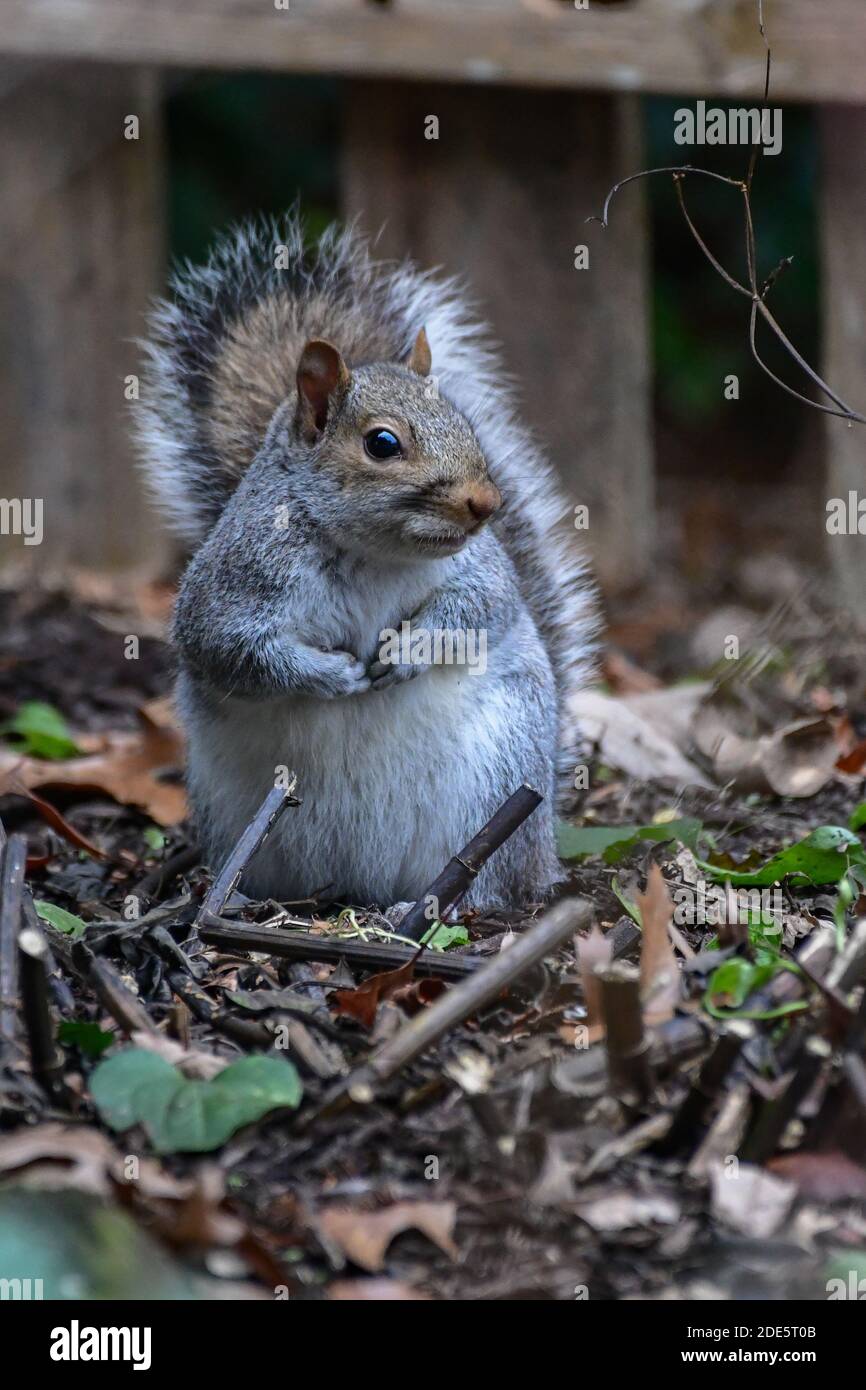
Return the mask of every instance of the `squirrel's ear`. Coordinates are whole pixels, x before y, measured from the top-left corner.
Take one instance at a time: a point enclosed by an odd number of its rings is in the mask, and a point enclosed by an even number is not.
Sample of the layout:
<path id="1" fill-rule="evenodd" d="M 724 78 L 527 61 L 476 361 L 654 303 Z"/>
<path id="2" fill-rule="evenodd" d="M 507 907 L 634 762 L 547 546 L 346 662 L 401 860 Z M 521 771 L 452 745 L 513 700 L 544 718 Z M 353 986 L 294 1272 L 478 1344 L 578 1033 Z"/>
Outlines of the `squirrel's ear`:
<path id="1" fill-rule="evenodd" d="M 424 377 L 430 374 L 432 359 L 430 347 L 425 328 L 421 327 L 410 353 L 405 361 L 405 365 L 412 371 Z"/>
<path id="2" fill-rule="evenodd" d="M 311 340 L 305 346 L 297 370 L 298 401 L 297 424 L 301 433 L 310 440 L 315 439 L 325 428 L 333 397 L 344 392 L 350 381 L 350 374 L 345 362 L 337 348 L 326 340 Z"/>

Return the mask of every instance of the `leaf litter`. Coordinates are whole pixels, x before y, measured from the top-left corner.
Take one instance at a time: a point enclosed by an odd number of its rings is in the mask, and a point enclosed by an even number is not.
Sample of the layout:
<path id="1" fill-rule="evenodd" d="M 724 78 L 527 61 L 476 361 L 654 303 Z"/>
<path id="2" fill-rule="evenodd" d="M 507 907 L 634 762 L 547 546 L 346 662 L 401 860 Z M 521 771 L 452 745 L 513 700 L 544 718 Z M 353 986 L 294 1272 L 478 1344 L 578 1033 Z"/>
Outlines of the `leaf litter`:
<path id="1" fill-rule="evenodd" d="M 740 1293 L 730 1264 L 785 1230 L 798 1259 L 763 1257 L 744 1282 L 761 1297 L 821 1297 L 835 1251 L 866 1246 L 863 1164 L 866 1116 L 857 1080 L 864 1044 L 862 951 L 864 787 L 856 752 L 866 736 L 866 679 L 851 663 L 838 679 L 829 642 L 811 685 L 795 666 L 746 673 L 750 696 L 726 705 L 750 714 L 726 733 L 759 748 L 765 785 L 737 774 L 721 785 L 719 759 L 693 725 L 710 688 L 664 687 L 621 665 L 610 707 L 641 700 L 660 732 L 670 697 L 671 761 L 639 764 L 641 740 L 629 742 L 619 767 L 602 738 L 595 751 L 599 774 L 561 832 L 571 892 L 591 902 L 594 920 L 583 933 L 376 1085 L 334 1109 L 333 1092 L 458 985 L 419 978 L 401 957 L 387 970 L 363 965 L 366 941 L 387 942 L 380 917 L 355 904 L 353 921 L 380 934 L 348 934 L 340 963 L 205 943 L 196 924 L 209 883 L 183 820 L 177 737 L 162 705 L 142 719 L 140 696 L 69 699 L 53 672 L 41 668 L 27 695 L 58 709 L 78 754 L 52 759 L 9 747 L 24 778 L 3 785 L 5 831 L 28 836 L 29 892 L 52 952 L 47 980 L 66 1088 L 61 1106 L 28 1054 L 20 1019 L 5 1046 L 0 1097 L 7 1132 L 0 1140 L 0 1196 L 29 1191 L 28 1202 L 81 1194 L 148 1226 L 171 1262 L 152 1261 L 154 1286 L 207 1288 L 217 1281 L 255 1297 L 284 1284 L 293 1298 L 570 1298 L 579 1283 L 601 1298 L 687 1296 L 697 1285 L 725 1298 Z M 467 916 L 449 931 L 447 956 L 477 968 L 535 927 L 535 915 Z M 223 910 L 241 927 L 279 921 L 281 933 L 333 936 L 341 906 L 250 903 L 241 892 Z M 609 1001 L 598 974 L 619 961 L 635 971 L 638 1042 L 629 1056 L 610 1058 Z M 713 904 L 756 891 L 737 921 L 694 921 L 680 909 L 702 891 Z M 36 786 L 75 834 L 43 816 L 20 784 Z M 57 1215 L 81 1232 L 95 1219 L 87 1207 Z M 232 1252 L 215 1282 L 207 1251 Z M 80 646 L 92 640 L 93 620 L 82 611 Z M 265 1065 L 263 1073 L 235 1088 L 232 1078 Z M 67 604 L 62 621 L 72 629 L 80 620 Z M 94 860 L 76 836 L 104 852 Z M 104 719 L 123 705 L 114 730 Z"/>

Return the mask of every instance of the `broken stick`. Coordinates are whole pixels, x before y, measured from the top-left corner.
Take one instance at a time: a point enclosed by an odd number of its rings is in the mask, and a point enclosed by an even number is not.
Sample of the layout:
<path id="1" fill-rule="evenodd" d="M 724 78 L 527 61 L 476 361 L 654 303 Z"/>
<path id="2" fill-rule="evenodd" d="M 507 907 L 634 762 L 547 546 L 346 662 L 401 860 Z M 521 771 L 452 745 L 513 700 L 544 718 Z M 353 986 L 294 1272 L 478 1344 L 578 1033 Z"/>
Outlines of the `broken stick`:
<path id="1" fill-rule="evenodd" d="M 398 942 L 363 942 L 295 929 L 288 930 L 225 921 L 219 917 L 209 916 L 200 927 L 200 939 L 206 944 L 249 951 L 266 953 L 272 956 L 296 960 L 315 960 L 337 963 L 341 960 L 358 969 L 381 971 L 397 968 L 411 961 L 416 961 L 415 974 L 448 980 L 457 980 L 475 972 L 484 964 L 480 957 L 426 951 L 421 957 L 416 949 Z"/>
<path id="2" fill-rule="evenodd" d="M 32 1075 L 52 1101 L 67 1104 L 67 1094 L 63 1076 L 63 1056 L 56 1043 L 54 1025 L 49 1003 L 48 971 L 50 958 L 48 943 L 42 931 L 32 927 L 25 927 L 18 936 L 21 1001 L 30 1052 Z"/>
<path id="3" fill-rule="evenodd" d="M 436 920 L 444 917 L 468 889 L 489 858 L 519 827 L 543 800 L 542 794 L 524 783 L 504 802 L 487 823 L 459 853 L 455 855 L 415 903 L 401 923 L 399 929 L 401 935 L 419 942 Z"/>
<path id="4" fill-rule="evenodd" d="M 213 883 L 203 902 L 195 925 L 202 922 L 210 915 L 219 915 L 249 862 L 260 849 L 285 809 L 290 805 L 296 806 L 301 803 L 293 794 L 297 778 L 292 774 L 287 787 L 275 786 L 270 789 L 254 818 L 246 828 Z"/>
<path id="5" fill-rule="evenodd" d="M 606 1047 L 609 1077 L 614 1093 L 634 1092 L 640 1100 L 646 1099 L 652 1089 L 653 1077 L 650 1062 L 650 1040 L 644 1028 L 640 986 L 640 971 L 626 960 L 595 967 L 594 975 L 601 981 L 602 999 L 606 1030 Z"/>
<path id="6" fill-rule="evenodd" d="M 18 936 L 22 921 L 25 870 L 27 847 L 25 837 L 14 834 L 7 840 L 3 831 L 2 854 L 2 873 L 0 877 L 0 1045 L 9 1050 L 15 1049 L 17 1039 L 18 961 Z"/>
<path id="7" fill-rule="evenodd" d="M 555 904 L 534 924 L 481 968 L 413 1018 L 373 1052 L 365 1064 L 353 1072 L 337 1092 L 328 1097 L 322 1110 L 305 1118 L 304 1127 L 320 1115 L 338 1114 L 352 1103 L 369 1103 L 377 1090 L 453 1029 L 497 998 L 499 994 L 578 932 L 591 925 L 594 911 L 591 902 L 578 898 L 566 898 Z"/>

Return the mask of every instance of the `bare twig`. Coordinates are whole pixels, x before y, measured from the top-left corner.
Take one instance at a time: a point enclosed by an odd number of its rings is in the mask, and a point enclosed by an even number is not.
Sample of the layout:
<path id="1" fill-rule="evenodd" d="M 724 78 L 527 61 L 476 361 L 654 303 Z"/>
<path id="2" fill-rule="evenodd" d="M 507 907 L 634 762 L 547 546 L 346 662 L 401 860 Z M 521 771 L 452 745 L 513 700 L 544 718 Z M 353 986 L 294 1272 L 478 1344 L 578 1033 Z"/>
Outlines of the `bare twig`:
<path id="1" fill-rule="evenodd" d="M 453 857 L 433 882 L 415 903 L 400 925 L 400 934 L 419 942 L 437 918 L 442 918 L 462 897 L 492 854 L 514 833 L 543 800 L 541 793 L 524 783 L 503 804 L 472 840 Z"/>
<path id="2" fill-rule="evenodd" d="M 351 966 L 367 970 L 388 970 L 415 960 L 415 974 L 449 980 L 457 980 L 477 971 L 483 963 L 480 957 L 425 951 L 422 956 L 414 948 L 397 943 L 361 942 L 296 930 L 285 930 L 225 921 L 217 917 L 209 917 L 200 927 L 200 939 L 206 944 L 249 951 L 262 952 L 281 958 L 296 960 L 317 960 L 336 963 L 343 959 Z"/>
<path id="3" fill-rule="evenodd" d="M 184 847 L 159 864 L 141 879 L 133 891 L 136 897 L 147 897 L 158 896 L 173 879 L 187 870 L 196 866 L 200 860 L 200 848 L 196 845 Z"/>
<path id="4" fill-rule="evenodd" d="M 741 1053 L 744 1045 L 754 1034 L 754 1024 L 744 1021 L 731 1021 L 718 1039 L 715 1046 L 703 1063 L 699 1074 L 675 1114 L 669 1131 L 657 1147 L 658 1153 L 667 1154 L 693 1147 L 699 1135 L 709 1108 L 718 1098 L 725 1086 L 729 1076 Z"/>
<path id="5" fill-rule="evenodd" d="M 653 1082 L 649 1058 L 650 1040 L 644 1028 L 640 984 L 640 970 L 624 960 L 597 967 L 594 972 L 601 982 L 608 1071 L 612 1091 L 634 1093 L 641 1101 L 649 1095 Z"/>
<path id="6" fill-rule="evenodd" d="M 31 927 L 25 927 L 18 936 L 21 1001 L 30 1053 L 32 1074 L 52 1101 L 64 1105 L 69 1104 L 63 1077 L 63 1056 L 56 1044 L 54 1024 L 49 1003 L 48 964 L 50 956 L 48 944 L 42 932 Z"/>
<path id="7" fill-rule="evenodd" d="M 798 1108 L 811 1089 L 831 1054 L 830 1044 L 820 1036 L 802 1039 L 802 1048 L 780 1094 L 762 1102 L 757 1111 L 754 1121 L 744 1139 L 738 1156 L 746 1162 L 763 1163 L 774 1154 L 788 1124 L 795 1116 Z"/>
<path id="8" fill-rule="evenodd" d="M 843 1071 L 852 1093 L 862 1110 L 866 1113 L 866 1065 L 858 1054 L 846 1053 L 842 1060 Z"/>
<path id="9" fill-rule="evenodd" d="M 54 953 L 65 969 L 75 975 L 91 990 L 102 1005 L 127 1035 L 137 1032 L 156 1032 L 155 1026 L 138 998 L 127 988 L 114 965 L 101 958 L 97 958 L 82 940 L 68 948 L 64 942 L 56 942 L 53 947 Z"/>
<path id="10" fill-rule="evenodd" d="M 558 948 L 573 935 L 590 924 L 593 914 L 592 904 L 579 898 L 568 898 L 554 905 L 542 918 L 473 975 L 460 983 L 407 1023 L 392 1037 L 375 1050 L 366 1063 L 355 1071 L 327 1100 L 321 1110 L 304 1118 L 304 1129 L 320 1116 L 339 1113 L 353 1103 L 370 1103 L 378 1089 L 454 1028 L 489 1004 L 526 972 Z"/>
<path id="11" fill-rule="evenodd" d="M 757 365 L 778 387 L 798 401 L 824 413 L 846 419 L 850 422 L 866 423 L 866 416 L 844 403 L 793 346 L 768 308 L 765 301 L 779 275 L 791 262 L 791 257 L 784 257 L 773 271 L 758 286 L 757 251 L 751 198 L 753 183 L 761 151 L 761 132 L 763 128 L 763 113 L 769 101 L 771 66 L 771 49 L 764 23 L 762 0 L 758 0 L 758 28 L 766 50 L 766 68 L 759 135 L 752 145 L 746 179 L 737 179 L 691 165 L 661 166 L 630 175 L 616 183 L 607 193 L 601 217 L 590 217 L 586 221 L 599 221 L 606 229 L 610 205 L 615 195 L 629 183 L 660 174 L 668 174 L 672 176 L 679 205 L 690 233 L 716 272 L 733 289 L 751 300 L 748 337 L 751 353 Z M 686 207 L 682 187 L 685 177 L 691 174 L 714 180 L 740 190 L 743 198 L 745 245 L 748 274 L 748 286 L 742 284 L 726 270 L 712 253 L 697 229 Z M 834 404 L 835 408 L 813 400 L 788 385 L 770 369 L 757 350 L 756 327 L 759 313 L 798 366 Z"/>
<path id="12" fill-rule="evenodd" d="M 17 1013 L 18 985 L 18 936 L 22 923 L 24 880 L 27 846 L 24 836 L 14 835 L 7 840 L 3 832 L 2 857 L 2 874 L 0 878 L 0 1045 L 11 1051 L 16 1047 L 18 1026 Z"/>
<path id="13" fill-rule="evenodd" d="M 255 817 L 246 828 L 213 883 L 203 902 L 196 923 L 203 921 L 210 915 L 219 915 L 249 862 L 260 849 L 287 806 L 296 806 L 301 803 L 293 794 L 297 782 L 293 774 L 287 788 L 276 786 L 270 789 Z"/>

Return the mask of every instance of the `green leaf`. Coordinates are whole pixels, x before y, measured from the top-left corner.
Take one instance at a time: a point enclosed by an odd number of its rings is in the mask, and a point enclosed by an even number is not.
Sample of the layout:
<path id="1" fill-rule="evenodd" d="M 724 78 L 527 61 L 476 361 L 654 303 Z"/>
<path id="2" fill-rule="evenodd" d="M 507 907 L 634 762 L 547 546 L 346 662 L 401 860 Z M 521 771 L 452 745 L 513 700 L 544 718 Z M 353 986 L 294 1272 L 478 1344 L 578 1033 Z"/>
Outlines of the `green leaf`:
<path id="1" fill-rule="evenodd" d="M 88 1056 L 97 1057 L 109 1046 L 116 1041 L 115 1034 L 103 1031 L 96 1023 L 76 1020 L 65 1020 L 60 1023 L 58 1030 L 58 1037 L 61 1043 L 68 1046 L 76 1046 Z"/>
<path id="2" fill-rule="evenodd" d="M 798 876 L 815 885 L 838 883 L 849 863 L 866 864 L 866 855 L 856 835 L 844 827 L 824 826 L 815 830 L 803 840 L 776 855 L 763 865 L 753 870 L 740 872 L 698 860 L 698 865 L 712 880 L 729 882 L 735 887 L 768 887 L 788 876 Z"/>
<path id="3" fill-rule="evenodd" d="M 731 957 L 718 966 L 710 978 L 703 1002 L 706 1009 L 713 1017 L 720 1019 L 738 1018 L 768 1020 L 807 1008 L 807 1001 L 794 1001 L 763 1010 L 744 1009 L 743 1005 L 752 992 L 759 989 L 781 970 L 799 971 L 794 964 L 784 960 L 773 950 L 758 949 L 753 962 L 738 956 Z"/>
<path id="4" fill-rule="evenodd" d="M 850 831 L 856 831 L 866 826 L 866 801 L 863 801 L 855 808 L 850 817 L 848 823 Z"/>
<path id="5" fill-rule="evenodd" d="M 36 701 L 28 701 L 21 705 L 14 717 L 3 725 L 3 732 L 14 737 L 24 753 L 45 759 L 60 760 L 77 756 L 81 751 L 73 740 L 63 717 L 57 709 L 47 703 Z"/>
<path id="6" fill-rule="evenodd" d="M 435 950 L 445 950 L 452 946 L 469 944 L 469 937 L 466 927 L 462 924 L 448 925 L 435 921 L 422 938 L 422 943 Z"/>
<path id="7" fill-rule="evenodd" d="M 69 936 L 74 940 L 78 940 L 87 931 L 87 924 L 79 917 L 52 903 L 42 900 L 35 900 L 34 905 L 38 915 L 58 931 Z"/>
<path id="8" fill-rule="evenodd" d="M 636 904 L 626 897 L 621 888 L 616 877 L 614 877 L 611 884 L 612 890 L 625 911 L 641 930 L 643 929 L 642 919 L 640 910 Z"/>
<path id="9" fill-rule="evenodd" d="M 617 863 L 638 841 L 647 840 L 658 842 L 677 840 L 694 851 L 702 828 L 701 820 L 693 818 L 683 818 L 650 825 L 626 825 L 615 827 L 585 826 L 580 828 L 560 821 L 557 826 L 557 847 L 560 858 L 570 860 L 601 854 L 607 863 Z"/>
<path id="10" fill-rule="evenodd" d="M 276 1057 L 257 1055 L 242 1058 L 208 1081 L 190 1081 L 160 1056 L 143 1049 L 127 1049 L 100 1063 L 91 1076 L 91 1093 L 101 1116 L 112 1129 L 122 1131 L 142 1123 L 157 1152 L 208 1152 L 221 1146 L 236 1130 L 277 1108 L 298 1107 L 302 1093 L 301 1081 L 293 1064 Z"/>
<path id="11" fill-rule="evenodd" d="M 155 825 L 148 825 L 143 832 L 143 838 L 148 847 L 155 853 L 159 853 L 164 849 L 166 842 L 166 836 L 162 830 Z"/>

